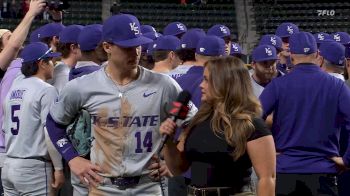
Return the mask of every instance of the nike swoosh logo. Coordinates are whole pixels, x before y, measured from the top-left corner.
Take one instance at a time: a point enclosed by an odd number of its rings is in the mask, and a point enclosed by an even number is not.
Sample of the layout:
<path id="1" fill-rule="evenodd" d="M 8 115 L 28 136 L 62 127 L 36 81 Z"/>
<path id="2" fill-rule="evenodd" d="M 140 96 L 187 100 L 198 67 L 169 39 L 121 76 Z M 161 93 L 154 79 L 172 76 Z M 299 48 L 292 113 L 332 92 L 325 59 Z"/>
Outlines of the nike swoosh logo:
<path id="1" fill-rule="evenodd" d="M 151 95 L 156 93 L 157 92 L 152 92 L 147 94 L 146 91 L 143 95 L 143 97 L 149 97 Z"/>

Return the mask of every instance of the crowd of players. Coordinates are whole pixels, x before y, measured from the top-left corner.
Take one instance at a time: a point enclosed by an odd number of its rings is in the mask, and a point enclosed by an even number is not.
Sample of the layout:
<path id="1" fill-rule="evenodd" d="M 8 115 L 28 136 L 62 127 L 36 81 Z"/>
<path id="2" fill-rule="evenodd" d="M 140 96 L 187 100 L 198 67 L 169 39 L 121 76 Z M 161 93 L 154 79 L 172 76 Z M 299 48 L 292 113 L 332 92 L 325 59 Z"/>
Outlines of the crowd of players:
<path id="1" fill-rule="evenodd" d="M 294 23 L 279 24 L 275 34 L 263 35 L 251 54 L 252 63 L 247 67 L 240 59 L 243 54 L 241 46 L 231 41 L 230 28 L 220 24 L 213 25 L 207 32 L 199 28 L 188 29 L 182 22 L 169 23 L 160 34 L 151 25 L 140 25 L 136 17 L 128 14 L 113 15 L 101 24 L 64 26 L 60 21 L 47 24 L 30 33 L 30 42 L 22 48 L 34 18 L 46 8 L 45 0 L 32 0 L 29 10 L 14 32 L 4 29 L 0 30 L 1 45 L 0 66 L 5 72 L 0 85 L 0 125 L 3 131 L 0 139 L 1 153 L 1 178 L 5 195 L 187 195 L 348 195 L 350 151 L 348 133 L 350 129 L 350 95 L 348 74 L 350 70 L 350 35 L 345 32 L 311 34 L 300 30 Z M 93 140 L 90 155 L 80 156 L 67 138 L 66 129 L 83 108 L 91 115 Z M 192 96 L 186 121 L 175 123 L 169 120 L 165 106 L 175 100 L 182 90 L 187 90 Z M 157 152 L 162 144 L 162 135 L 170 135 L 159 158 Z"/>

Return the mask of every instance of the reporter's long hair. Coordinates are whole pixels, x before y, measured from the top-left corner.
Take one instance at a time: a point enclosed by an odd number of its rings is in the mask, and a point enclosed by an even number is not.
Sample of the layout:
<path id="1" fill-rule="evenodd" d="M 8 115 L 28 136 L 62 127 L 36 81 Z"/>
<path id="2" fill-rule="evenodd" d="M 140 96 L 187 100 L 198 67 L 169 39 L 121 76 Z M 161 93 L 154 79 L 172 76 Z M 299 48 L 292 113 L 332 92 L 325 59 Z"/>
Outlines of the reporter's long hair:
<path id="1" fill-rule="evenodd" d="M 250 76 L 247 68 L 246 68 L 241 60 L 235 57 L 221 57 L 215 59 L 209 60 L 204 66 L 208 69 L 209 73 L 208 84 L 211 97 L 208 102 L 202 102 L 201 107 L 189 125 L 188 130 L 190 130 L 198 124 L 204 121 L 212 116 L 211 122 L 211 126 L 216 136 L 220 137 L 224 136 L 227 143 L 234 148 L 232 155 L 235 161 L 244 154 L 246 150 L 247 140 L 255 130 L 253 123 L 253 117 L 260 117 L 262 109 L 260 103 L 253 93 L 253 91 Z"/>

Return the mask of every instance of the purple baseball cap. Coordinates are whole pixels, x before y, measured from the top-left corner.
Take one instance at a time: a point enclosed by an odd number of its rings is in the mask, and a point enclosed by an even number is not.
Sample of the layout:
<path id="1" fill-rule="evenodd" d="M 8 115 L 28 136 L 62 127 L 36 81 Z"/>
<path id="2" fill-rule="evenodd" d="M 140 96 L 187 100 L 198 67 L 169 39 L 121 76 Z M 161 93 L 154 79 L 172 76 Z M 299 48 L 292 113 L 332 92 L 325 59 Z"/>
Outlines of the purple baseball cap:
<path id="1" fill-rule="evenodd" d="M 314 36 L 316 40 L 317 44 L 320 44 L 324 42 L 330 41 L 334 41 L 331 35 L 327 33 L 321 32 L 314 34 Z"/>
<path id="2" fill-rule="evenodd" d="M 155 40 L 163 35 L 159 34 L 161 33 L 155 32 L 149 32 L 147 33 L 143 33 L 143 36 L 153 40 Z"/>
<path id="3" fill-rule="evenodd" d="M 85 26 L 79 25 L 69 25 L 71 26 L 66 26 L 59 34 L 60 42 L 63 43 L 77 43 L 77 40 L 80 33 L 84 27 Z"/>
<path id="4" fill-rule="evenodd" d="M 276 49 L 280 51 L 283 50 L 282 47 L 282 39 L 278 36 L 271 34 L 266 34 L 268 35 L 263 35 L 260 40 L 259 45 L 271 45 L 275 47 Z"/>
<path id="5" fill-rule="evenodd" d="M 151 32 L 157 32 L 155 28 L 153 26 L 149 25 L 141 25 L 140 29 L 141 29 L 142 34 L 148 33 Z"/>
<path id="6" fill-rule="evenodd" d="M 218 24 L 216 25 L 215 25 L 208 29 L 207 34 L 208 35 L 213 35 L 217 36 L 221 38 L 228 37 L 231 35 L 230 30 L 227 26 L 219 24 Z"/>
<path id="7" fill-rule="evenodd" d="M 338 42 L 344 45 L 346 45 L 350 44 L 350 35 L 346 32 L 338 32 L 334 33 L 331 35 L 334 41 Z"/>
<path id="8" fill-rule="evenodd" d="M 242 49 L 241 47 L 238 43 L 232 42 L 231 44 L 231 48 L 230 55 L 234 56 L 235 55 L 239 54 L 240 55 L 244 53 L 242 53 Z"/>
<path id="9" fill-rule="evenodd" d="M 126 48 L 135 47 L 148 43 L 152 42 L 152 40 L 142 35 L 140 27 L 140 24 L 138 20 L 135 16 L 127 14 L 120 14 L 109 17 L 104 23 L 103 26 L 102 36 L 104 41 L 112 43 L 118 46 Z"/>
<path id="10" fill-rule="evenodd" d="M 40 41 L 39 36 L 41 28 L 39 28 L 35 29 L 35 30 L 31 32 L 29 40 L 31 42 L 29 43 L 38 42 Z"/>
<path id="11" fill-rule="evenodd" d="M 150 42 L 152 43 L 149 43 L 141 45 L 141 49 L 142 53 L 146 53 L 148 49 L 148 48 L 150 44 L 152 48 L 153 47 L 153 43 L 155 42 Z"/>
<path id="12" fill-rule="evenodd" d="M 148 56 L 152 56 L 153 52 L 153 43 L 149 43 L 146 48 L 147 48 L 146 51 L 146 55 Z"/>
<path id="13" fill-rule="evenodd" d="M 196 48 L 196 53 L 201 55 L 208 56 L 222 56 L 226 55 L 225 50 L 225 41 L 221 38 L 217 36 L 211 35 L 212 36 L 207 35 L 207 36 L 202 37 L 199 41 Z"/>
<path id="14" fill-rule="evenodd" d="M 47 58 L 56 57 L 62 56 L 61 55 L 61 53 L 56 52 L 52 52 L 52 50 L 45 44 L 41 42 L 33 42 L 35 43 L 31 43 L 25 46 L 21 52 L 20 57 L 24 60 L 21 62 L 25 63 L 28 62 L 32 62 Z"/>
<path id="15" fill-rule="evenodd" d="M 88 51 L 95 50 L 97 46 L 101 43 L 102 39 L 102 25 L 100 24 L 91 24 L 93 25 L 88 25 L 83 28 L 78 37 L 77 42 L 79 44 L 81 51 Z"/>
<path id="16" fill-rule="evenodd" d="M 278 60 L 276 48 L 273 46 L 265 44 L 261 45 L 260 45 L 255 48 L 252 53 L 252 60 L 255 62 L 259 62 L 271 60 Z"/>
<path id="17" fill-rule="evenodd" d="M 275 35 L 279 36 L 281 38 L 290 37 L 291 35 L 299 32 L 299 30 L 298 26 L 292 23 L 286 22 L 281 24 L 280 24 L 277 28 L 275 32 Z"/>
<path id="18" fill-rule="evenodd" d="M 181 39 L 181 48 L 184 49 L 196 49 L 197 45 L 199 41 L 202 37 L 206 36 L 206 35 L 203 29 L 195 28 L 191 29 L 190 29 L 185 33 L 184 34 Z"/>
<path id="19" fill-rule="evenodd" d="M 187 28 L 183 23 L 179 22 L 171 22 L 173 23 L 169 23 L 163 30 L 163 34 L 166 35 L 175 35 L 173 36 L 179 35 L 186 32 L 187 30 Z"/>
<path id="20" fill-rule="evenodd" d="M 320 55 L 333 64 L 339 66 L 344 66 L 345 58 L 345 48 L 341 43 L 333 41 L 334 42 L 327 42 L 321 43 L 320 48 L 319 46 Z"/>
<path id="21" fill-rule="evenodd" d="M 66 27 L 63 24 L 59 23 L 49 23 L 39 28 L 41 29 L 39 34 L 38 35 L 39 39 L 47 38 L 48 37 L 59 36 L 60 32 Z"/>
<path id="22" fill-rule="evenodd" d="M 180 49 L 180 40 L 176 37 L 172 35 L 165 35 L 163 36 L 158 38 L 153 44 L 153 51 L 164 50 L 175 51 L 179 49 Z"/>
<path id="23" fill-rule="evenodd" d="M 155 40 L 159 37 L 162 36 L 161 34 L 157 32 L 155 28 L 150 25 L 141 25 L 141 29 L 142 35 L 150 39 Z"/>
<path id="24" fill-rule="evenodd" d="M 311 54 L 317 52 L 317 45 L 316 41 L 314 37 L 311 33 L 307 32 L 301 32 L 297 33 L 294 33 L 294 34 L 290 36 L 289 43 L 290 52 L 293 54 L 301 54 L 306 55 Z"/>

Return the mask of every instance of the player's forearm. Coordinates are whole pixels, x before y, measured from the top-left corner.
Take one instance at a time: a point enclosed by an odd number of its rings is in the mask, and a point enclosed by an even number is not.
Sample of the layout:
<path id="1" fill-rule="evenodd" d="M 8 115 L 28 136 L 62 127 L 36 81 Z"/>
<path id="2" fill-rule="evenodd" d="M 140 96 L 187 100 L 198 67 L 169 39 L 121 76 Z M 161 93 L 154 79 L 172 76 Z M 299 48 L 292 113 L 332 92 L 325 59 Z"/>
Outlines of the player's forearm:
<path id="1" fill-rule="evenodd" d="M 32 23 L 35 17 L 36 16 L 30 13 L 29 13 L 25 15 L 25 16 L 21 22 L 14 31 L 11 36 L 8 43 L 0 54 L 0 60 L 1 64 L 0 65 L 1 69 L 6 70 L 10 63 L 17 55 L 25 40 L 27 36 Z"/>
<path id="2" fill-rule="evenodd" d="M 184 153 L 179 151 L 175 143 L 168 141 L 165 145 L 163 150 L 164 154 L 164 158 L 166 162 L 166 164 L 173 175 L 180 175 L 186 171 L 189 167 L 189 165 L 187 161 L 184 156 Z"/>
<path id="3" fill-rule="evenodd" d="M 55 122 L 51 116 L 50 114 L 49 114 L 46 121 L 46 127 L 49 135 L 52 142 L 56 148 L 67 162 L 76 157 L 80 155 L 76 152 L 76 151 L 73 146 L 68 139 L 66 135 L 66 127 L 68 126 L 61 125 Z"/>
<path id="4" fill-rule="evenodd" d="M 58 151 L 56 149 L 51 141 L 46 128 L 45 129 L 45 140 L 51 160 L 54 166 L 54 169 L 57 170 L 63 170 L 62 157 Z"/>

